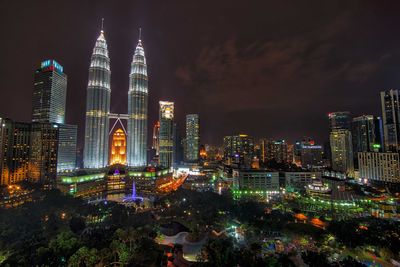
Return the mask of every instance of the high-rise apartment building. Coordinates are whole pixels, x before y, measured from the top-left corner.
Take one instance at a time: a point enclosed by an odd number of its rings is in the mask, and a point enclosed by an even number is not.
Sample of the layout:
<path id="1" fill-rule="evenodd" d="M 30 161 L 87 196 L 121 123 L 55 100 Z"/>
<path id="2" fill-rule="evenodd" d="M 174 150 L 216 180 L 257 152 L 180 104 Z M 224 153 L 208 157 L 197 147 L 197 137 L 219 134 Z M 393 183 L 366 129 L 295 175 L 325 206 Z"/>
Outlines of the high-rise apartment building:
<path id="1" fill-rule="evenodd" d="M 31 126 L 29 123 L 15 122 L 9 119 L 4 119 L 0 118 L 0 185 L 10 185 L 19 182 L 28 178 L 29 162 L 30 142 Z"/>
<path id="2" fill-rule="evenodd" d="M 77 126 L 73 125 L 50 123 L 33 123 L 32 126 L 29 175 L 30 179 L 41 183 L 53 185 L 56 179 L 57 173 L 73 171 L 76 167 L 76 154 L 77 132 Z"/>
<path id="3" fill-rule="evenodd" d="M 174 140 L 173 140 L 174 104 L 173 102 L 163 101 L 158 102 L 160 106 L 159 115 L 160 126 L 159 133 L 159 165 L 166 167 L 171 167 L 173 162 L 173 146 Z"/>
<path id="4" fill-rule="evenodd" d="M 353 153 L 352 140 L 352 136 L 350 131 L 345 129 L 339 129 L 331 131 L 330 136 L 330 142 L 332 161 L 332 169 L 335 171 L 341 172 L 345 174 L 350 177 L 354 175 Z"/>
<path id="5" fill-rule="evenodd" d="M 200 140 L 200 136 L 199 115 L 197 114 L 190 114 L 186 115 L 186 147 L 185 160 L 189 162 L 193 162 L 198 161 L 199 157 Z"/>
<path id="6" fill-rule="evenodd" d="M 251 161 L 254 156 L 254 138 L 246 134 L 238 134 L 240 135 L 225 136 L 223 140 L 224 148 L 224 159 L 229 163 L 245 164 L 250 165 Z"/>
<path id="7" fill-rule="evenodd" d="M 41 63 L 41 67 L 36 70 L 34 80 L 34 87 L 32 103 L 32 122 L 40 122 L 61 123 L 65 123 L 65 111 L 67 87 L 67 77 L 63 70 L 62 66 L 54 60 L 46 60 Z"/>
<path id="8" fill-rule="evenodd" d="M 284 140 L 280 140 L 264 139 L 264 138 L 260 140 L 260 147 L 261 161 L 266 162 L 274 159 L 277 162 L 288 162 L 288 145 L 286 141 Z"/>
<path id="9" fill-rule="evenodd" d="M 31 180 L 45 184 L 55 185 L 54 184 L 56 180 L 57 170 L 57 161 L 58 139 L 58 125 L 49 123 L 36 123 L 32 125 L 31 145 L 30 160 L 30 165 L 29 176 Z"/>

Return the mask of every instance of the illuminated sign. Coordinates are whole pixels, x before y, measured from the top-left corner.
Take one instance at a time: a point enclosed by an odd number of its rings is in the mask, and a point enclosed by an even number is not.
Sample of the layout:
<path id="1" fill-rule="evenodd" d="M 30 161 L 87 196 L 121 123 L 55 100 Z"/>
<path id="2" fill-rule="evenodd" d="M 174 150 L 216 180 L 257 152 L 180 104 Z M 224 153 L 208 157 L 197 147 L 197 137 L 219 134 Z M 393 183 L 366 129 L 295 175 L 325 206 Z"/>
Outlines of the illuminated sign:
<path id="1" fill-rule="evenodd" d="M 378 149 L 382 148 L 381 147 L 381 145 L 379 144 L 373 144 L 373 148 Z"/>
<path id="2" fill-rule="evenodd" d="M 163 118 L 169 119 L 173 119 L 174 115 L 173 113 L 174 111 L 174 104 L 173 102 L 163 101 L 159 101 L 162 117 Z"/>
<path id="3" fill-rule="evenodd" d="M 50 70 L 54 70 L 54 69 L 60 73 L 63 73 L 63 68 L 59 63 L 54 60 L 46 60 L 41 62 L 41 69 L 44 69 L 49 68 Z"/>
<path id="4" fill-rule="evenodd" d="M 303 145 L 302 148 L 307 149 L 322 149 L 322 146 L 318 145 L 310 145 L 306 146 L 308 145 Z"/>

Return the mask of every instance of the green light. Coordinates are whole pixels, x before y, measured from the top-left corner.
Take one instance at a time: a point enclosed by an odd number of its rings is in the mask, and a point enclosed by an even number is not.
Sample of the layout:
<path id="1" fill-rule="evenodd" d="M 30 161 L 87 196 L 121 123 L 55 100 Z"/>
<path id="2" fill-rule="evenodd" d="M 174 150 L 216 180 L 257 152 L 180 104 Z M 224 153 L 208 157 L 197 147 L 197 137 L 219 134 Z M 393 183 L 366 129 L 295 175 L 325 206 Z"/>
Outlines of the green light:
<path id="1" fill-rule="evenodd" d="M 373 148 L 379 149 L 380 147 L 381 149 L 381 145 L 379 144 L 373 144 Z"/>
<path id="2" fill-rule="evenodd" d="M 71 177 L 65 176 L 60 177 L 62 183 L 69 184 L 85 182 L 97 180 L 102 179 L 105 177 L 105 173 L 98 173 L 96 174 L 92 174 L 80 176 L 75 176 Z"/>

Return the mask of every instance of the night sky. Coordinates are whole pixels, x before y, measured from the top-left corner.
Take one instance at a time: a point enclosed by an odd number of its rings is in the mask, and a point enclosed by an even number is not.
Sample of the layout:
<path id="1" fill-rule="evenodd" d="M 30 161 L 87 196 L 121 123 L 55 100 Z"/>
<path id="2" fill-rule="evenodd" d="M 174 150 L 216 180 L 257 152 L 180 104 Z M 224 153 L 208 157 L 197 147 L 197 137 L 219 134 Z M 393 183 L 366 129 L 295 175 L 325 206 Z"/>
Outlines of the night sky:
<path id="1" fill-rule="evenodd" d="M 138 37 L 138 28 L 142 27 L 142 38 L 148 63 L 149 85 L 149 130 L 158 117 L 158 100 L 174 100 L 176 107 L 176 119 L 183 130 L 185 114 L 200 113 L 202 143 L 220 144 L 224 135 L 246 133 L 259 137 L 284 138 L 294 141 L 306 135 L 314 137 L 321 142 L 328 138 L 327 112 L 349 109 L 354 116 L 365 114 L 380 115 L 379 91 L 383 89 L 400 89 L 400 1 L 226 1 L 172 1 L 87 1 L 83 0 L 41 1 L 0 0 L 0 116 L 12 118 L 19 121 L 30 121 L 34 71 L 43 59 L 55 59 L 63 66 L 68 78 L 67 123 L 78 124 L 80 147 L 83 143 L 87 80 L 91 53 L 101 26 L 101 17 L 105 19 L 105 33 L 111 58 L 111 112 L 126 113 L 130 65 Z"/>

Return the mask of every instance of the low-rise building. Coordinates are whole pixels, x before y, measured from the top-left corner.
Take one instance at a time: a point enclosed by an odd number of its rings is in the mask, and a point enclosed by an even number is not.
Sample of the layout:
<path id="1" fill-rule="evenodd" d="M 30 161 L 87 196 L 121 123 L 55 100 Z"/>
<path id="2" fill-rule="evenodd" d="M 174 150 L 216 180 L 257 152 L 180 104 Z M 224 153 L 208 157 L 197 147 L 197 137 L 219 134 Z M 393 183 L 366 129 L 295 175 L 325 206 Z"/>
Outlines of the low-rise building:
<path id="1" fill-rule="evenodd" d="M 59 176 L 57 179 L 57 188 L 65 194 L 69 194 L 78 197 L 85 197 L 90 198 L 102 195 L 106 191 L 107 187 L 106 173 L 94 173 L 92 174 L 81 175 L 69 176 Z"/>
<path id="2" fill-rule="evenodd" d="M 258 170 L 250 169 L 233 169 L 233 188 L 239 190 L 246 190 L 267 193 L 279 193 L 279 172 L 273 172 L 268 170 L 262 169 L 256 169 Z"/>
<path id="3" fill-rule="evenodd" d="M 320 179 L 321 177 L 321 173 L 319 172 L 286 172 L 284 173 L 285 181 L 285 189 L 289 192 L 293 192 L 304 191 L 308 185 L 312 184 L 315 179 Z"/>

